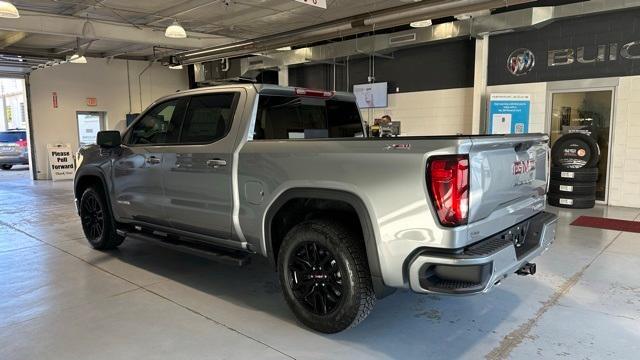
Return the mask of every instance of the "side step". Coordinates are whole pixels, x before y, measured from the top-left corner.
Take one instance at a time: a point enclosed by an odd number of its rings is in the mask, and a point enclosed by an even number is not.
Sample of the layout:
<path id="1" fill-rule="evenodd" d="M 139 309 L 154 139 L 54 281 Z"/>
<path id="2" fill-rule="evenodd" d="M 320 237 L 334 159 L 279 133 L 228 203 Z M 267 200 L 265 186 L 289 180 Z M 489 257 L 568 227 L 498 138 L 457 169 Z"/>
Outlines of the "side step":
<path id="1" fill-rule="evenodd" d="M 221 263 L 230 265 L 241 266 L 249 264 L 251 259 L 251 254 L 247 252 L 231 250 L 200 243 L 158 237 L 148 234 L 137 232 L 130 232 L 122 230 L 117 230 L 118 234 L 129 239 L 139 240 L 149 242 L 167 248 L 193 255 L 203 257 Z"/>

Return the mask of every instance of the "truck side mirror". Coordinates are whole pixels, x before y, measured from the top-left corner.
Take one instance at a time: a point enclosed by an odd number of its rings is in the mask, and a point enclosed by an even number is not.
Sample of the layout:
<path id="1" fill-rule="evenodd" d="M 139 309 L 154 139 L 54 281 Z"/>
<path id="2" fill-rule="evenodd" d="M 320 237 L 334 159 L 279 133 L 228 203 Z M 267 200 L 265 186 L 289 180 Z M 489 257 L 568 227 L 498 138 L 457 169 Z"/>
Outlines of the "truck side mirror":
<path id="1" fill-rule="evenodd" d="M 109 130 L 105 131 L 99 131 L 97 135 L 97 144 L 101 147 L 116 147 L 120 146 L 122 141 L 120 132 L 116 130 Z"/>

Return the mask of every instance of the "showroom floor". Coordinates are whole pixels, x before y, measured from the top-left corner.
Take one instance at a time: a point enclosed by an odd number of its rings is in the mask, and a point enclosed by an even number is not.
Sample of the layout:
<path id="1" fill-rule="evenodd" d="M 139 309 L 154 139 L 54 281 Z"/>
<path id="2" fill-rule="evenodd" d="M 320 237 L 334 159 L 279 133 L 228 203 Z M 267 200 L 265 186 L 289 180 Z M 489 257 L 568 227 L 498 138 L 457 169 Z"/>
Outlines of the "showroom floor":
<path id="1" fill-rule="evenodd" d="M 24 171 L 0 172 L 0 359 L 184 359 L 207 358 L 246 359 L 286 358 L 307 359 L 416 358 L 423 359 L 482 358 L 523 358 L 637 359 L 640 344 L 640 234 L 568 226 L 579 213 L 623 219 L 640 219 L 640 209 L 602 207 L 587 211 L 562 211 L 557 240 L 552 249 L 537 261 L 539 273 L 532 277 L 513 276 L 492 292 L 483 296 L 456 298 L 424 296 L 402 291 L 380 301 L 368 319 L 355 329 L 329 336 L 308 331 L 296 322 L 281 296 L 277 279 L 266 262 L 258 258 L 248 267 L 236 268 L 177 253 L 149 244 L 128 241 L 117 251 L 104 253 L 93 250 L 85 243 L 73 205 L 70 182 L 32 182 Z"/>

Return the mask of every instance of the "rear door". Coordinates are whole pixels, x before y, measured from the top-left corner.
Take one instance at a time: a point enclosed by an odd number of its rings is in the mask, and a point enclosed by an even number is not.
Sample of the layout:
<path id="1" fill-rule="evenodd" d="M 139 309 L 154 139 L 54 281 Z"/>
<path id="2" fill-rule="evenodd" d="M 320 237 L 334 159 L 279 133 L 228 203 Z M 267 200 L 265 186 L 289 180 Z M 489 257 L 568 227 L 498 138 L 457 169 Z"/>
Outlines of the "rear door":
<path id="1" fill-rule="evenodd" d="M 469 224 L 499 213 L 503 214 L 516 215 L 521 212 L 525 214 L 529 213 L 530 207 L 544 201 L 547 187 L 547 179 L 548 173 L 547 164 L 549 155 L 548 136 L 539 134 L 521 136 L 481 136 L 472 138 L 472 146 L 469 156 L 471 169 L 469 211 Z"/>
<path id="2" fill-rule="evenodd" d="M 234 162 L 233 152 L 235 148 L 237 129 L 242 116 L 242 108 L 247 96 L 245 90 L 239 89 L 235 91 L 225 90 L 221 92 L 190 96 L 189 102 L 180 134 L 179 145 L 173 147 L 164 154 L 163 170 L 167 217 L 175 229 L 223 239 L 231 239 L 233 201 L 232 178 Z"/>
<path id="3" fill-rule="evenodd" d="M 113 178 L 115 202 L 114 206 L 119 216 L 157 225 L 169 226 L 164 211 L 164 191 L 162 179 L 162 161 L 171 144 L 177 143 L 181 123 L 183 119 L 186 106 L 186 98 L 179 98 L 166 101 L 156 105 L 139 118 L 129 129 L 123 139 L 123 150 L 119 157 L 114 161 L 113 170 Z"/>

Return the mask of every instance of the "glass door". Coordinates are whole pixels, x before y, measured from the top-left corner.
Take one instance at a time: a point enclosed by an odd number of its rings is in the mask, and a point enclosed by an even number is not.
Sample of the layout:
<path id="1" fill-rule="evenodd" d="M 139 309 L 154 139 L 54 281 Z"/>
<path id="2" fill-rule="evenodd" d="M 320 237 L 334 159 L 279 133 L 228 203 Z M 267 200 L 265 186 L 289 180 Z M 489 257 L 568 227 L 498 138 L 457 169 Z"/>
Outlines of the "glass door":
<path id="1" fill-rule="evenodd" d="M 551 119 L 550 130 L 551 146 L 562 135 L 573 132 L 579 132 L 584 133 L 596 139 L 601 153 L 598 165 L 599 171 L 599 178 L 596 185 L 596 200 L 606 203 L 607 197 L 608 171 L 610 147 L 610 140 L 613 100 L 613 89 L 605 90 L 573 91 L 551 92 Z"/>
<path id="2" fill-rule="evenodd" d="M 106 113 L 102 112 L 77 112 L 77 125 L 79 140 L 79 147 L 97 143 L 96 142 L 97 133 L 105 128 L 105 123 Z"/>

